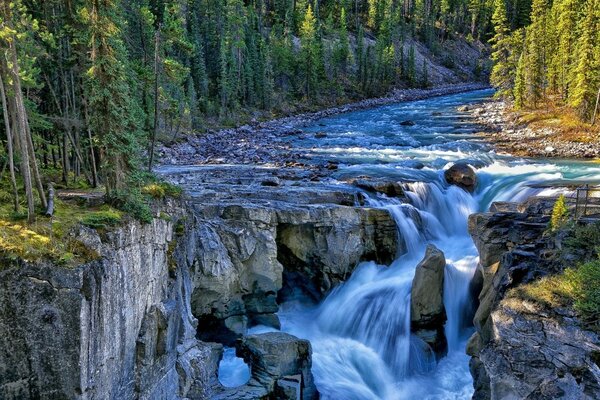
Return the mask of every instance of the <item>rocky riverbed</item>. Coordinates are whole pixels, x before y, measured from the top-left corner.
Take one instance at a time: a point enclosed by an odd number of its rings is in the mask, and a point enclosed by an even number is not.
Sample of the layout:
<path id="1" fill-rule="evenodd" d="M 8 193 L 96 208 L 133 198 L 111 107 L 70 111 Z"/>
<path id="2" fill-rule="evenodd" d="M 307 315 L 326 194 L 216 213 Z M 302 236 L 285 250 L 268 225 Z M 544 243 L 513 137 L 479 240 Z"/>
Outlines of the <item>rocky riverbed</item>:
<path id="1" fill-rule="evenodd" d="M 316 112 L 297 115 L 230 129 L 225 129 L 187 136 L 180 142 L 167 146 L 162 146 L 158 151 L 162 163 L 168 165 L 234 164 L 266 164 L 278 166 L 305 166 L 312 169 L 325 169 L 328 165 L 306 165 L 307 161 L 302 151 L 290 145 L 291 139 L 308 135 L 300 129 L 310 123 L 329 116 L 401 102 L 411 101 L 487 88 L 487 85 L 478 83 L 444 85 L 431 89 L 399 89 L 384 97 L 366 100 L 342 106 L 331 108 Z M 327 133 L 322 133 L 324 138 Z M 314 135 L 318 138 L 319 134 Z"/>
<path id="2" fill-rule="evenodd" d="M 491 101 L 484 104 L 462 107 L 461 110 L 469 113 L 474 116 L 479 123 L 487 128 L 481 136 L 499 151 L 516 156 L 533 157 L 573 158 L 596 158 L 600 156 L 600 138 L 596 135 L 583 134 L 576 140 L 572 139 L 567 135 L 562 134 L 561 130 L 550 127 L 534 127 L 530 124 L 519 123 L 519 118 L 517 113 L 511 111 L 507 103 L 503 101 Z"/>

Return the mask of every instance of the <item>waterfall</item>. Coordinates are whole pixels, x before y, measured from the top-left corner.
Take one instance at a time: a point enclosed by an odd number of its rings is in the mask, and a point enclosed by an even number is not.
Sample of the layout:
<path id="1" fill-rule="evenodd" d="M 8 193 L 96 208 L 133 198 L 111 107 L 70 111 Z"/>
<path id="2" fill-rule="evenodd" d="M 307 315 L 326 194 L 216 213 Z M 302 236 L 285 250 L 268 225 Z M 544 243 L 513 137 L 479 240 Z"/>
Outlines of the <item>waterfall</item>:
<path id="1" fill-rule="evenodd" d="M 370 262 L 361 264 L 348 281 L 336 288 L 315 312 L 318 332 L 312 334 L 311 340 L 315 349 L 315 365 L 318 386 L 325 387 L 332 398 L 371 398 L 392 399 L 397 398 L 388 393 L 388 389 L 411 377 L 429 373 L 435 368 L 435 355 L 426 343 L 410 332 L 410 292 L 416 266 L 423 257 L 428 243 L 432 243 L 445 252 L 448 263 L 445 274 L 444 297 L 448 318 L 446 329 L 451 350 L 458 350 L 464 337 L 464 305 L 468 300 L 468 286 L 477 263 L 476 252 L 467 231 L 466 217 L 477 208 L 472 196 L 461 189 L 447 186 L 441 181 L 409 184 L 404 188 L 411 203 L 407 204 L 384 196 L 368 198 L 368 206 L 387 209 L 396 221 L 402 251 L 390 266 L 383 266 Z M 319 376 L 328 376 L 327 380 L 320 380 Z M 337 378 L 331 379 L 333 369 Z M 328 372 L 319 375 L 320 370 Z"/>

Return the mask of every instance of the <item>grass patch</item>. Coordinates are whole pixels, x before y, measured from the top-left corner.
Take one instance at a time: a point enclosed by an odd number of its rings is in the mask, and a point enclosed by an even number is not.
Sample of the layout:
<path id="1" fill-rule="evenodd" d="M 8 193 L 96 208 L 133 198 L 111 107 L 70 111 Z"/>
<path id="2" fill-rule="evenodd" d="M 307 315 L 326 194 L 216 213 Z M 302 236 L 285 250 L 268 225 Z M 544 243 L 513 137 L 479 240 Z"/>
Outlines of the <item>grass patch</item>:
<path id="1" fill-rule="evenodd" d="M 142 188 L 142 193 L 156 199 L 162 200 L 167 197 L 176 198 L 180 198 L 182 194 L 182 190 L 181 187 L 171 184 L 167 182 L 156 182 L 147 185 Z"/>
<path id="2" fill-rule="evenodd" d="M 518 111 L 518 123 L 524 124 L 536 129 L 545 128 L 550 128 L 557 133 L 553 137 L 558 140 L 580 143 L 598 143 L 600 132 L 600 128 L 598 124 L 593 126 L 587 121 L 582 121 L 573 109 L 569 107 L 556 105 L 558 104 L 550 100 L 548 105 L 544 108 L 524 110 Z"/>
<path id="3" fill-rule="evenodd" d="M 105 229 L 109 227 L 115 226 L 121 222 L 122 214 L 114 210 L 110 209 L 108 210 L 92 212 L 87 215 L 85 215 L 81 221 L 82 224 L 91 228 L 98 229 Z"/>
<path id="4" fill-rule="evenodd" d="M 574 309 L 586 328 L 600 332 L 600 223 L 575 226 L 569 230 L 568 234 L 563 243 L 563 255 L 571 255 L 567 259 L 572 260 L 574 255 L 581 262 L 576 266 L 572 267 L 572 261 L 562 273 L 544 277 L 534 282 L 516 287 L 509 292 L 509 297 L 532 301 L 549 308 L 566 307 Z"/>
<path id="5" fill-rule="evenodd" d="M 573 307 L 585 326 L 590 329 L 600 332 L 600 258 L 583 264 L 577 267 L 566 269 L 563 273 L 543 278 L 535 282 L 519 286 L 509 292 L 509 296 L 532 301 L 550 308 L 565 307 Z"/>

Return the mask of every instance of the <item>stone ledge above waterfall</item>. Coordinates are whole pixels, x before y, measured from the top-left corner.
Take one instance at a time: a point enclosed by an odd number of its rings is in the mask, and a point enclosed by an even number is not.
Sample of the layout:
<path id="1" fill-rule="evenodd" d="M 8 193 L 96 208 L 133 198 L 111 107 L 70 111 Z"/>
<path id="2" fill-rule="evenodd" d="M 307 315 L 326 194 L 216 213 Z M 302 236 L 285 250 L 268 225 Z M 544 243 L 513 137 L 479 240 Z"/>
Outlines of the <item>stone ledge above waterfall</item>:
<path id="1" fill-rule="evenodd" d="M 298 169 L 274 169 L 253 167 L 211 166 L 187 170 L 178 169 L 167 176 L 169 180 L 183 185 L 189 198 L 190 210 L 187 225 L 186 248 L 195 250 L 186 257 L 192 274 L 192 311 L 199 320 L 199 334 L 202 339 L 221 342 L 230 345 L 253 324 L 266 324 L 278 328 L 279 324 L 274 313 L 278 311 L 278 301 L 299 288 L 306 295 L 317 301 L 336 285 L 348 278 L 361 261 L 375 261 L 381 264 L 390 264 L 403 248 L 403 241 L 399 238 L 395 221 L 387 210 L 360 206 L 359 201 L 362 190 L 354 186 L 333 181 L 315 182 L 310 179 L 310 171 Z"/>

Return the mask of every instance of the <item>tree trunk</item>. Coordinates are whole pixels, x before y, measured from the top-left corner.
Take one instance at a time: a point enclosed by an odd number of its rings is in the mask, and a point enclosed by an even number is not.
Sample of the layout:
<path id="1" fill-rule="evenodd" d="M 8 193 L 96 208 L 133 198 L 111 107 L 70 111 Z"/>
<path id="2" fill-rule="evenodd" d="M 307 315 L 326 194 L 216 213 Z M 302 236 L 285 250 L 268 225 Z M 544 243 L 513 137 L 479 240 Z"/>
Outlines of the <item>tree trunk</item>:
<path id="1" fill-rule="evenodd" d="M 159 25 L 155 35 L 155 48 L 154 71 L 155 76 L 154 89 L 154 124 L 150 147 L 149 152 L 149 158 L 148 171 L 151 172 L 153 164 L 155 143 L 158 129 L 159 117 L 159 65 L 160 59 L 159 55 L 160 43 L 160 38 L 161 26 Z"/>
<path id="2" fill-rule="evenodd" d="M 599 88 L 596 100 L 596 102 L 594 110 L 591 121 L 591 125 L 594 125 L 595 123 L 596 118 L 600 101 L 600 88 Z"/>
<path id="3" fill-rule="evenodd" d="M 15 213 L 19 213 L 19 202 L 18 191 L 16 181 L 15 168 L 14 164 L 13 141 L 10 124 L 10 120 L 8 110 L 6 98 L 6 94 L 3 81 L 1 74 L 0 75 L 0 95 L 2 103 L 3 113 L 7 138 L 7 147 L 8 159 L 11 181 L 12 188 L 13 192 L 14 208 Z"/>
<path id="4" fill-rule="evenodd" d="M 26 124 L 26 116 L 25 111 L 19 100 L 22 95 L 21 91 L 19 73 L 18 69 L 16 48 L 14 44 L 14 38 L 8 41 L 9 47 L 8 49 L 11 54 L 12 64 L 12 68 L 9 69 L 6 61 L 3 61 L 3 68 L 7 74 L 10 70 L 14 100 L 10 103 L 13 109 L 8 111 L 13 115 L 15 123 L 13 124 L 14 132 L 18 141 L 21 157 L 21 174 L 23 178 L 23 183 L 27 201 L 28 211 L 28 221 L 32 223 L 35 219 L 35 207 L 30 166 L 28 147 Z M 5 16 L 10 14 L 5 12 Z"/>

